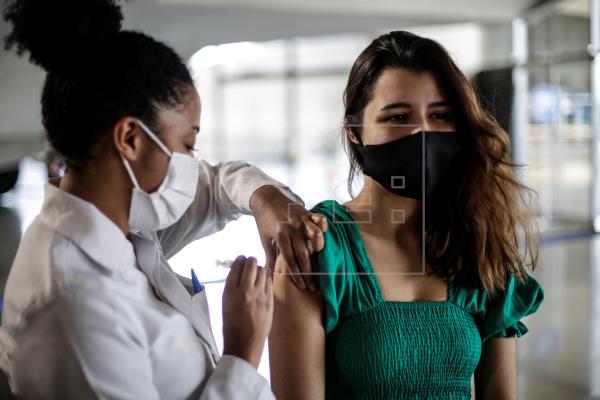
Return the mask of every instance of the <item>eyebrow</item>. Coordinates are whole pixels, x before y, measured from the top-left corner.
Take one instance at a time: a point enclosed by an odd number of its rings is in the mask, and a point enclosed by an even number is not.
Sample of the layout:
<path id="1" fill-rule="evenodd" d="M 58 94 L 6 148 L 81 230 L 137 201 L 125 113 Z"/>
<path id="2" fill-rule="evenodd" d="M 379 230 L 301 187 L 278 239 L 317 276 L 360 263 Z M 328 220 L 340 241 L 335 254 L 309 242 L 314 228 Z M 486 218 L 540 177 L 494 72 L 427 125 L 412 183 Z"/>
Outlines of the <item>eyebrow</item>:
<path id="1" fill-rule="evenodd" d="M 403 102 L 395 102 L 397 103 L 392 103 L 387 105 L 380 109 L 380 111 L 383 111 L 391 109 L 400 108 L 410 108 L 413 106 L 409 103 Z M 447 101 L 436 101 L 438 102 L 433 102 L 429 104 L 428 103 L 428 108 L 435 107 L 445 106 L 449 106 L 449 102 Z"/>

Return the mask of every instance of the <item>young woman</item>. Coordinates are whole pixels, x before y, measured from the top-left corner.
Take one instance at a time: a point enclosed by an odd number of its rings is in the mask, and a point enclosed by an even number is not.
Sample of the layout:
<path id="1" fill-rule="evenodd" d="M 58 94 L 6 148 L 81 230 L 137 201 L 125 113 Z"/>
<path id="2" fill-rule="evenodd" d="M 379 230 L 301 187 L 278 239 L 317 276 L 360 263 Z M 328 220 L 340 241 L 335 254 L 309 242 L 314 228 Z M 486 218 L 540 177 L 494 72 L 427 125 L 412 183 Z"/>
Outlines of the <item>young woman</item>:
<path id="1" fill-rule="evenodd" d="M 345 92 L 345 127 L 343 137 L 351 163 L 350 184 L 356 171 L 364 173 L 364 186 L 358 195 L 344 205 L 332 200 L 323 201 L 311 210 L 327 215 L 329 223 L 323 248 L 315 255 L 314 263 L 320 272 L 320 292 L 302 293 L 276 272 L 274 280 L 275 304 L 274 323 L 270 338 L 272 388 L 278 399 L 470 399 L 473 375 L 478 399 L 516 399 L 516 339 L 528 331 L 520 320 L 538 309 L 544 295 L 541 287 L 524 269 L 528 259 L 534 268 L 538 252 L 532 242 L 533 227 L 526 188 L 514 179 L 511 169 L 508 138 L 495 121 L 483 112 L 471 85 L 438 42 L 405 32 L 392 32 L 375 39 L 354 62 Z M 286 261 L 278 258 L 275 271 L 287 272 Z M 520 238 L 524 238 L 525 254 L 520 253 Z"/>
<path id="2" fill-rule="evenodd" d="M 0 335 L 0 365 L 10 378 L 12 389 L 22 399 L 272 399 L 271 389 L 256 369 L 272 319 L 272 280 L 253 258 L 238 257 L 228 277 L 223 297 L 224 355 L 219 355 L 210 326 L 205 292 L 172 272 L 166 260 L 191 241 L 221 229 L 229 221 L 244 213 L 255 215 L 263 243 L 269 252 L 273 240 L 291 263 L 308 258 L 306 236 L 318 242 L 322 222 L 301 207 L 287 207 L 291 199 L 301 202 L 289 189 L 243 161 L 212 165 L 191 156 L 199 129 L 200 101 L 188 69 L 171 48 L 141 33 L 121 30 L 122 13 L 115 0 L 16 0 L 9 3 L 3 16 L 14 25 L 6 44 L 29 51 L 31 61 L 48 71 L 42 94 L 42 118 L 50 142 L 67 160 L 66 176 L 47 184 L 43 209 L 23 237 L 6 285 Z"/>

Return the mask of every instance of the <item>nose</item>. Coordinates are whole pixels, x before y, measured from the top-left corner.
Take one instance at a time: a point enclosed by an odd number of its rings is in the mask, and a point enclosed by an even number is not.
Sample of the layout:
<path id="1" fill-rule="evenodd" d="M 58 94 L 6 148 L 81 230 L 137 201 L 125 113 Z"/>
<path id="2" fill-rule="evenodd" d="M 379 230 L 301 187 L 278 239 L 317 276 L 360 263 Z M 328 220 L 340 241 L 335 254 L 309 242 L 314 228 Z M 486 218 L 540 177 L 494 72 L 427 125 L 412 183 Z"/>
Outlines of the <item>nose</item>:
<path id="1" fill-rule="evenodd" d="M 422 131 L 428 131 L 429 129 L 426 113 L 426 110 L 419 110 L 419 111 L 417 115 L 415 115 L 414 121 L 411 121 L 411 125 L 412 124 L 416 126 L 410 131 L 410 134 L 414 134 L 419 132 Z"/>
<path id="2" fill-rule="evenodd" d="M 430 130 L 427 122 L 425 121 L 421 123 L 418 122 L 414 124 L 419 126 L 415 126 L 410 132 L 411 135 L 422 131 L 428 131 Z"/>

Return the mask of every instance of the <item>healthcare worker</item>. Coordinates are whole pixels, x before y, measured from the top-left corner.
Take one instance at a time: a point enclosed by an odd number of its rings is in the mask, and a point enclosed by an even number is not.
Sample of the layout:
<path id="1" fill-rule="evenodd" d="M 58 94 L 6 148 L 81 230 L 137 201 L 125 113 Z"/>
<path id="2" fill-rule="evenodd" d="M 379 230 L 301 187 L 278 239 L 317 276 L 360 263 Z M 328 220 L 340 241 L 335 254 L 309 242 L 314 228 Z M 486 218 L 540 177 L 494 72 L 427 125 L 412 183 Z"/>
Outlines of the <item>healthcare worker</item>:
<path id="1" fill-rule="evenodd" d="M 211 329 L 205 292 L 173 272 L 166 261 L 191 241 L 215 232 L 242 214 L 254 213 L 269 263 L 273 266 L 273 242 L 300 271 L 308 263 L 308 240 L 322 247 L 323 220 L 303 209 L 302 201 L 286 187 L 245 162 L 224 163 L 213 166 L 191 156 L 199 126 L 201 104 L 188 69 L 171 48 L 141 33 L 121 30 L 122 13 L 116 0 L 11 0 L 2 14 L 13 26 L 6 43 L 30 54 L 31 61 L 48 71 L 41 100 L 43 122 L 50 144 L 64 156 L 68 167 L 63 178 L 47 184 L 42 210 L 24 235 L 6 285 L 0 342 L 0 365 L 9 378 L 13 391 L 22 399 L 273 399 L 268 383 L 256 370 L 271 325 L 272 313 L 271 275 L 252 258 L 238 256 L 227 279 L 223 296 L 224 354 L 219 355 Z M 313 282 L 297 281 L 300 288 Z"/>

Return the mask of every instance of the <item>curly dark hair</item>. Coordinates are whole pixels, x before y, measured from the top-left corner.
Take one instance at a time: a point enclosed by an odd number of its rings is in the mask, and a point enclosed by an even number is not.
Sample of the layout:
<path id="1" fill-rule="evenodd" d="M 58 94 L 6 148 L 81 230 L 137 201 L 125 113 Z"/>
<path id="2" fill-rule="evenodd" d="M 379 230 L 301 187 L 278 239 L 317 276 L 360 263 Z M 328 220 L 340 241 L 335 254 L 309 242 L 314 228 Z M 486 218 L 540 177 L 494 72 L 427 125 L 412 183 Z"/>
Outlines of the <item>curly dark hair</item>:
<path id="1" fill-rule="evenodd" d="M 8 2 L 3 12 L 4 19 L 12 25 L 12 30 L 5 39 L 6 50 L 15 46 L 19 55 L 29 50 L 31 62 L 43 68 L 47 73 L 41 97 L 42 120 L 49 141 L 54 148 L 63 155 L 69 167 L 80 167 L 93 156 L 93 151 L 100 138 L 122 117 L 131 116 L 141 119 L 153 129 L 160 131 L 157 113 L 159 109 L 175 107 L 182 104 L 187 90 L 193 83 L 190 72 L 177 54 L 168 46 L 140 32 L 121 30 L 122 15 L 118 0 L 14 0 Z"/>
<path id="2" fill-rule="evenodd" d="M 364 162 L 355 144 L 348 137 L 350 132 L 360 139 L 360 132 L 351 125 L 361 123 L 365 107 L 371 99 L 375 83 L 384 71 L 391 68 L 404 68 L 415 71 L 431 73 L 447 97 L 456 116 L 456 127 L 468 151 L 455 177 L 450 177 L 426 199 L 425 222 L 426 260 L 437 275 L 467 286 L 482 286 L 491 296 L 504 290 L 508 275 L 513 274 L 519 279 L 524 279 L 526 265 L 536 268 L 539 251 L 537 230 L 531 201 L 536 193 L 515 179 L 512 168 L 519 166 L 510 162 L 510 143 L 508 135 L 492 117 L 484 111 L 472 86 L 444 48 L 436 41 L 403 31 L 394 31 L 376 38 L 364 49 L 352 66 L 344 94 L 345 122 L 342 139 L 350 159 L 349 190 L 352 196 L 352 182 L 357 172 L 364 170 Z M 520 248 L 523 244 L 523 255 Z"/>

